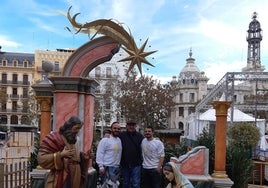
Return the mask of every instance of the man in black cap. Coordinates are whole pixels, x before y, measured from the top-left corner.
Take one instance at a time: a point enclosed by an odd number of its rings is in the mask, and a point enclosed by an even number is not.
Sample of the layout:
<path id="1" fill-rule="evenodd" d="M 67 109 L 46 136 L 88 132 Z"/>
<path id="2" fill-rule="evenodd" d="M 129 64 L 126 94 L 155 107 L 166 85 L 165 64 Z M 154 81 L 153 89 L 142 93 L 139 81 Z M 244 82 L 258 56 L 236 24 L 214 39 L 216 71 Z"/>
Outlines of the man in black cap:
<path id="1" fill-rule="evenodd" d="M 122 132 L 119 136 L 121 140 L 122 144 L 122 150 L 121 165 L 121 169 L 123 181 L 123 188 L 130 188 L 128 187 L 136 188 L 140 188 L 141 170 L 142 160 L 141 143 L 144 137 L 142 134 L 136 131 L 137 123 L 133 120 L 129 120 L 131 121 L 127 121 L 126 127 L 126 131 Z"/>

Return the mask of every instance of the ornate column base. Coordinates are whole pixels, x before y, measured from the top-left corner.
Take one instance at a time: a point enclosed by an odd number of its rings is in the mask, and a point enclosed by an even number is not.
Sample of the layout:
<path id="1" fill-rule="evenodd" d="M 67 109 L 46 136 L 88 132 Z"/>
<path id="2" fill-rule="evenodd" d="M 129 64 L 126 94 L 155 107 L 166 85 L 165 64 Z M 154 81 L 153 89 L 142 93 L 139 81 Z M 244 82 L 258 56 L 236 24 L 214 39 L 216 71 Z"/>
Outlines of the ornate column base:
<path id="1" fill-rule="evenodd" d="M 31 187 L 34 188 L 38 188 L 45 187 L 45 184 L 47 176 L 49 172 L 49 170 L 40 168 L 39 166 L 38 168 L 34 169 L 33 170 L 30 174 L 32 180 Z"/>
<path id="2" fill-rule="evenodd" d="M 214 169 L 214 172 L 211 176 L 215 178 L 228 178 L 228 174 L 227 176 L 226 171 L 215 171 Z"/>
<path id="3" fill-rule="evenodd" d="M 214 180 L 214 188 L 231 188 L 233 184 L 233 181 L 231 179 L 227 178 L 213 178 Z"/>

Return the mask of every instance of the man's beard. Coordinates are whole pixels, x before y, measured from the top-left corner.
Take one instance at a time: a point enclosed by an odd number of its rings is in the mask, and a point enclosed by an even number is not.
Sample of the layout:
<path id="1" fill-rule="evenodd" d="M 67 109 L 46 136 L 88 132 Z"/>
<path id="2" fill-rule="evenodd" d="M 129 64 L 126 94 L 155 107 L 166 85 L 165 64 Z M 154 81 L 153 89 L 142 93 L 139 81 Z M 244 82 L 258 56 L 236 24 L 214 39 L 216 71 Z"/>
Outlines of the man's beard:
<path id="1" fill-rule="evenodd" d="M 68 143 L 71 144 L 75 144 L 77 140 L 76 138 L 76 134 L 72 133 L 72 131 L 70 130 L 66 130 L 66 131 L 61 134 L 65 137 L 65 138 Z"/>

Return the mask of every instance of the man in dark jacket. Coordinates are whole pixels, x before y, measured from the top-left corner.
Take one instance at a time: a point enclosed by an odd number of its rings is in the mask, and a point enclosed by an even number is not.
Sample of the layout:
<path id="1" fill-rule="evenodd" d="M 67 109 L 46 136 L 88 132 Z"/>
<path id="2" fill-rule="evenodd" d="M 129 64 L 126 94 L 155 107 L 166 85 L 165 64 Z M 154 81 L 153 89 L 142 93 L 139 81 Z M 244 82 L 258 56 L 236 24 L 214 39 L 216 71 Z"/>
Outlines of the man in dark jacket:
<path id="1" fill-rule="evenodd" d="M 123 182 L 123 188 L 130 188 L 128 187 L 136 188 L 140 188 L 141 170 L 142 160 L 141 143 L 144 137 L 142 134 L 136 131 L 137 124 L 135 121 L 131 120 L 127 122 L 126 127 L 126 131 L 122 132 L 119 136 L 121 140 L 122 144 L 122 149 L 121 166 Z"/>

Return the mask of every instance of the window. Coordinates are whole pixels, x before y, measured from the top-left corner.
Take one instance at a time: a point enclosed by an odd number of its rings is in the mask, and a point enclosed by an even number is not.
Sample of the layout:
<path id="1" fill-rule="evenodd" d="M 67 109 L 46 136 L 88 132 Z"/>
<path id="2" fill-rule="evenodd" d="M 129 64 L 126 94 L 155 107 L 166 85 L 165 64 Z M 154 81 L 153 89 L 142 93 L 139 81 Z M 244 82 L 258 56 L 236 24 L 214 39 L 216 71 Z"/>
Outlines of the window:
<path id="1" fill-rule="evenodd" d="M 7 75 L 8 74 L 4 73 L 2 75 L 2 84 L 7 84 Z"/>
<path id="2" fill-rule="evenodd" d="M 56 61 L 54 64 L 54 69 L 55 71 L 59 71 L 59 62 Z"/>
<path id="3" fill-rule="evenodd" d="M 0 120 L 1 124 L 7 124 L 7 116 L 5 115 L 1 115 Z"/>
<path id="4" fill-rule="evenodd" d="M 179 126 L 178 129 L 180 130 L 184 130 L 184 124 L 181 122 L 179 122 Z"/>
<path id="5" fill-rule="evenodd" d="M 110 114 L 105 114 L 105 117 L 104 118 L 106 123 L 109 123 L 111 119 L 111 118 Z"/>
<path id="6" fill-rule="evenodd" d="M 7 133 L 5 132 L 0 131 L 0 141 L 4 141 L 8 139 Z M 1 119 L 0 121 L 1 123 Z"/>
<path id="7" fill-rule="evenodd" d="M 28 89 L 27 88 L 23 88 L 23 98 L 28 98 Z"/>
<path id="8" fill-rule="evenodd" d="M 25 85 L 29 85 L 28 80 L 28 75 L 23 75 L 23 84 Z"/>
<path id="9" fill-rule="evenodd" d="M 12 83 L 14 84 L 18 84 L 18 75 L 17 74 L 13 74 L 12 77 Z"/>
<path id="10" fill-rule="evenodd" d="M 194 102 L 195 94 L 194 93 L 190 93 L 189 100 L 189 102 L 193 103 Z"/>
<path id="11" fill-rule="evenodd" d="M 96 67 L 95 70 L 95 77 L 100 77 L 101 75 L 101 68 L 100 67 Z"/>
<path id="12" fill-rule="evenodd" d="M 112 93 L 110 89 L 111 88 L 107 88 L 105 91 L 106 94 L 111 95 Z"/>
<path id="13" fill-rule="evenodd" d="M 179 116 L 182 116 L 183 118 L 184 114 L 184 107 L 179 107 Z"/>
<path id="14" fill-rule="evenodd" d="M 183 102 L 183 93 L 180 93 L 179 97 L 179 101 L 182 102 Z"/>
<path id="15" fill-rule="evenodd" d="M 21 124 L 29 124 L 30 120 L 28 116 L 23 115 L 21 118 Z"/>
<path id="16" fill-rule="evenodd" d="M 26 61 L 23 62 L 25 68 L 28 67 L 28 62 Z"/>
<path id="17" fill-rule="evenodd" d="M 237 95 L 234 95 L 233 97 L 233 101 L 236 102 L 237 102 Z"/>
<path id="18" fill-rule="evenodd" d="M 17 88 L 12 88 L 12 93 L 13 95 L 17 95 Z"/>
<path id="19" fill-rule="evenodd" d="M 12 101 L 12 111 L 15 112 L 17 111 L 17 101 Z"/>
<path id="20" fill-rule="evenodd" d="M 7 107 L 6 109 L 6 103 L 1 103 L 1 106 L 2 112 L 6 112 Z"/>
<path id="21" fill-rule="evenodd" d="M 13 64 L 14 67 L 17 67 L 18 63 L 18 61 L 14 61 Z"/>
<path id="22" fill-rule="evenodd" d="M 2 60 L 3 66 L 7 66 L 7 60 L 3 60 L 3 62 Z"/>
<path id="23" fill-rule="evenodd" d="M 111 67 L 106 67 L 106 76 L 107 78 L 111 78 L 112 77 L 111 72 Z"/>
<path id="24" fill-rule="evenodd" d="M 105 104 L 105 109 L 110 109 L 111 107 L 110 101 L 107 101 Z"/>
<path id="25" fill-rule="evenodd" d="M 16 115 L 12 115 L 11 118 L 11 124 L 18 124 L 18 117 Z"/>

